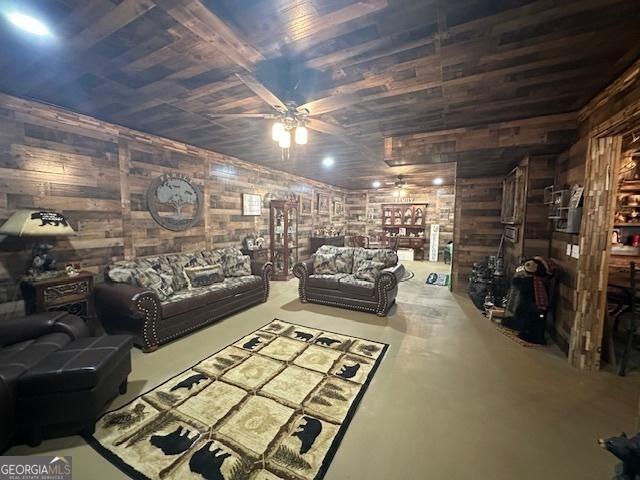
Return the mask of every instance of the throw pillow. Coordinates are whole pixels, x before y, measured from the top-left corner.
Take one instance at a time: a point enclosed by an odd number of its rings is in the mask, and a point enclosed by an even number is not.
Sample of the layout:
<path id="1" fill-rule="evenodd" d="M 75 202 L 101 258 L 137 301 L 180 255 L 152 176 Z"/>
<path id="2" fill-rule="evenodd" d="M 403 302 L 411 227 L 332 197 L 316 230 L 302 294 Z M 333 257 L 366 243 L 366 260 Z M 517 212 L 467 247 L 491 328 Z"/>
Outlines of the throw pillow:
<path id="1" fill-rule="evenodd" d="M 360 247 L 354 248 L 352 273 L 355 274 L 358 269 L 363 262 L 373 260 L 374 250 L 370 249 L 367 249 Z"/>
<path id="2" fill-rule="evenodd" d="M 335 254 L 328 254 L 316 253 L 314 256 L 314 275 L 332 275 L 337 273 L 336 258 Z"/>
<path id="3" fill-rule="evenodd" d="M 373 252 L 372 260 L 380 262 L 384 264 L 385 268 L 394 267 L 398 262 L 398 258 L 397 254 L 394 250 L 390 249 L 374 249 Z"/>
<path id="4" fill-rule="evenodd" d="M 192 267 L 183 268 L 183 273 L 189 290 L 200 287 L 222 282 L 224 281 L 224 273 L 222 267 L 219 265 L 208 265 L 210 266 Z"/>
<path id="5" fill-rule="evenodd" d="M 338 273 L 342 273 L 351 274 L 353 269 L 354 255 L 354 249 L 351 247 L 343 247 L 338 249 L 335 253 L 336 259 L 336 267 Z"/>
<path id="6" fill-rule="evenodd" d="M 358 279 L 374 283 L 381 270 L 384 268 L 384 264 L 380 262 L 368 261 L 368 260 L 360 263 L 360 264 L 354 276 Z"/>
<path id="7" fill-rule="evenodd" d="M 245 255 L 238 255 L 234 257 L 227 257 L 224 264 L 224 275 L 228 277 L 239 277 L 251 275 L 251 264 L 250 257 Z"/>
<path id="8" fill-rule="evenodd" d="M 172 276 L 163 274 L 151 268 L 145 269 L 138 269 L 133 272 L 133 276 L 136 282 L 139 287 L 146 288 L 156 293 L 161 301 L 166 299 L 174 293 L 172 286 Z"/>

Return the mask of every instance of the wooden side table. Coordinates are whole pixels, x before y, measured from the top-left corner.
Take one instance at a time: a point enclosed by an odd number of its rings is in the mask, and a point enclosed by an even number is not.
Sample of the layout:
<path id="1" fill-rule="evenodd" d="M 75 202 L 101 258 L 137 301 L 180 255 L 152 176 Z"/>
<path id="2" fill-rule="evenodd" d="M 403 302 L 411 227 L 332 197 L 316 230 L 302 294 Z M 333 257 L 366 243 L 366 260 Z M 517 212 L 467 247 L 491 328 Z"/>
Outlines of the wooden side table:
<path id="1" fill-rule="evenodd" d="M 93 273 L 82 271 L 73 276 L 62 275 L 40 281 L 23 281 L 20 286 L 25 303 L 25 311 L 27 315 L 37 313 L 51 311 L 64 311 L 86 318 L 92 318 L 94 314 L 92 297 L 93 289 Z"/>
<path id="2" fill-rule="evenodd" d="M 269 258 L 269 248 L 263 248 L 250 250 L 248 249 L 242 248 L 241 251 L 243 255 L 247 255 L 253 260 L 267 262 Z"/>

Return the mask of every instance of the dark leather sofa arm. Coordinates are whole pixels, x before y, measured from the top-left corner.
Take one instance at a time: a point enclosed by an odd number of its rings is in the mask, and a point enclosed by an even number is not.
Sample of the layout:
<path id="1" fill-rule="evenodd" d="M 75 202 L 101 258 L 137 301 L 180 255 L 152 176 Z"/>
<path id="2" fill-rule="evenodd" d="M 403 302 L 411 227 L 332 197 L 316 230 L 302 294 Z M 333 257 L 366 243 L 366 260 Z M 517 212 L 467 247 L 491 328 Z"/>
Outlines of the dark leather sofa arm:
<path id="1" fill-rule="evenodd" d="M 386 274 L 390 274 L 394 276 L 396 281 L 396 284 L 399 283 L 404 276 L 405 272 L 405 268 L 403 264 L 398 264 L 394 266 L 384 269 L 380 272 L 380 275 Z"/>
<path id="2" fill-rule="evenodd" d="M 264 295 L 263 302 L 266 302 L 268 298 L 270 289 L 270 282 L 273 271 L 273 264 L 270 262 L 263 262 L 255 260 L 251 260 L 251 271 L 252 275 L 256 275 L 261 277 L 262 279 L 264 290 Z"/>
<path id="3" fill-rule="evenodd" d="M 161 304 L 157 295 L 152 291 L 132 285 L 107 281 L 97 285 L 94 289 L 95 303 L 97 312 L 102 324 L 109 333 L 125 333 L 133 335 L 135 344 L 141 347 L 147 353 L 155 350 L 159 347 L 158 326 L 162 315 Z"/>
<path id="4" fill-rule="evenodd" d="M 402 264 L 398 264 L 392 267 L 382 270 L 376 279 L 375 286 L 375 293 L 377 298 L 378 304 L 376 312 L 377 316 L 385 316 L 395 300 L 398 290 L 398 284 L 403 277 L 405 272 L 405 268 Z"/>
<path id="5" fill-rule="evenodd" d="M 89 330 L 83 319 L 65 312 L 46 312 L 8 319 L 0 322 L 0 346 L 9 345 L 55 332 L 60 332 L 68 334 L 73 339 L 91 336 Z"/>
<path id="6" fill-rule="evenodd" d="M 300 262 L 296 263 L 293 268 L 293 272 L 295 276 L 299 279 L 299 297 L 302 303 L 307 303 L 306 288 L 309 276 L 313 274 L 313 258 L 311 258 Z"/>
<path id="7" fill-rule="evenodd" d="M 107 308 L 111 311 L 134 318 L 143 318 L 145 313 L 140 308 L 141 303 L 138 301 L 142 298 L 147 298 L 160 304 L 160 301 L 156 294 L 150 290 L 144 288 L 122 283 L 108 282 L 97 284 L 94 289 L 95 301 L 98 306 Z"/>
<path id="8" fill-rule="evenodd" d="M 314 270 L 313 263 L 313 258 L 312 258 L 296 263 L 293 268 L 293 272 L 296 277 L 301 279 L 305 276 L 307 277 L 313 274 Z"/>

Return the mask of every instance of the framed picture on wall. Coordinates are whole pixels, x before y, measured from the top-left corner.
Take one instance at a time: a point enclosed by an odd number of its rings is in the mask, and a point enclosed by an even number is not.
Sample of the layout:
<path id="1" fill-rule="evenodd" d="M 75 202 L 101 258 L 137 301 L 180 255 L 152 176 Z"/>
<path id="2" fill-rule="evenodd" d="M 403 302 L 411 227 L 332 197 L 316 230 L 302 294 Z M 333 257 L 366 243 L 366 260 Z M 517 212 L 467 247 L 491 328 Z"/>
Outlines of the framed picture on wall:
<path id="1" fill-rule="evenodd" d="M 329 214 L 330 212 L 330 200 L 329 195 L 319 193 L 318 195 L 317 206 L 318 214 Z"/>
<path id="2" fill-rule="evenodd" d="M 257 216 L 261 215 L 262 199 L 260 195 L 254 194 L 250 194 L 242 193 L 242 216 Z"/>
<path id="3" fill-rule="evenodd" d="M 334 200 L 333 205 L 333 215 L 337 217 L 342 217 L 344 214 L 344 204 L 342 200 L 341 199 L 339 200 Z"/>
<path id="4" fill-rule="evenodd" d="M 313 201 L 312 197 L 303 195 L 300 195 L 300 215 L 303 216 L 311 216 L 313 213 Z"/>

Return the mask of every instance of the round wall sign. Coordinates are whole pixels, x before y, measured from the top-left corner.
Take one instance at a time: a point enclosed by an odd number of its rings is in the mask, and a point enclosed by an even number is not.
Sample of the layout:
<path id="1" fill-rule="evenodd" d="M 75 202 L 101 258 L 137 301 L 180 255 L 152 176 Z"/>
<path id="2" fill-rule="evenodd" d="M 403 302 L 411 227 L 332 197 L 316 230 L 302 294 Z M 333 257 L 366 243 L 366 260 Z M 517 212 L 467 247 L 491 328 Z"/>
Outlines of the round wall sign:
<path id="1" fill-rule="evenodd" d="M 147 191 L 147 203 L 149 211 L 156 222 L 166 229 L 177 231 L 185 230 L 195 225 L 202 218 L 203 208 L 203 196 L 200 188 L 196 185 L 186 176 L 178 174 L 165 174 L 153 180 Z"/>

